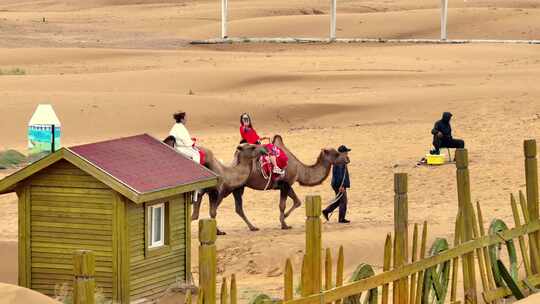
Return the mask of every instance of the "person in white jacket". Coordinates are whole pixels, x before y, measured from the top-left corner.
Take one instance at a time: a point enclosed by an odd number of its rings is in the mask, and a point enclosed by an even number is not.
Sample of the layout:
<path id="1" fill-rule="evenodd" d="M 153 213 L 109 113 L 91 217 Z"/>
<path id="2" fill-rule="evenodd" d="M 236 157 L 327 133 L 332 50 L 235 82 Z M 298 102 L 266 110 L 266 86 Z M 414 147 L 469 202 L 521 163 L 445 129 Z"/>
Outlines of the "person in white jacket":
<path id="1" fill-rule="evenodd" d="M 186 112 L 178 112 L 173 115 L 175 122 L 176 122 L 168 134 L 175 138 L 176 142 L 175 148 L 181 153 L 195 162 L 199 164 L 200 162 L 200 155 L 198 149 L 194 146 L 194 142 L 187 129 L 185 125 L 186 123 Z"/>

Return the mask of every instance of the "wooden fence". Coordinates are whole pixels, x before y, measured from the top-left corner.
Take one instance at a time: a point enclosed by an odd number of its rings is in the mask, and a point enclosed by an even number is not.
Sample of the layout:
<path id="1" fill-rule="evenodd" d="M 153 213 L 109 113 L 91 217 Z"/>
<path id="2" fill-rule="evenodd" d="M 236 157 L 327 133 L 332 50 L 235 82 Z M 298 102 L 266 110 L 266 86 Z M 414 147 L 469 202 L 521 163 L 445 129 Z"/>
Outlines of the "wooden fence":
<path id="1" fill-rule="evenodd" d="M 418 224 L 413 224 L 412 243 L 409 243 L 408 200 L 407 194 L 408 186 L 406 174 L 401 173 L 394 175 L 394 233 L 387 235 L 384 246 L 383 272 L 377 275 L 369 264 L 360 264 L 352 275 L 350 282 L 344 284 L 344 249 L 340 246 L 334 273 L 331 249 L 322 249 L 321 197 L 309 195 L 306 199 L 306 246 L 300 274 L 300 295 L 295 298 L 293 267 L 289 258 L 285 261 L 283 299 L 275 299 L 262 295 L 255 302 L 272 302 L 282 304 L 353 304 L 366 303 L 370 304 L 387 303 L 407 304 L 446 303 L 500 303 L 501 299 L 510 296 L 521 299 L 528 293 L 536 292 L 535 286 L 540 285 L 540 231 L 537 158 L 536 143 L 533 139 L 524 142 L 526 193 L 519 192 L 518 200 L 511 194 L 510 201 L 515 227 L 509 230 L 502 220 L 496 219 L 491 222 L 489 229 L 485 230 L 482 211 L 479 201 L 473 206 L 471 199 L 467 149 L 456 150 L 456 172 L 458 195 L 458 213 L 456 217 L 452 249 L 445 238 L 437 238 L 427 251 L 428 224 L 424 221 L 421 232 Z M 216 221 L 209 219 L 199 220 L 199 281 L 198 304 L 217 304 L 216 281 Z M 76 252 L 74 260 L 75 277 L 74 303 L 95 303 L 92 296 L 95 284 L 93 278 L 93 255 L 87 251 Z M 236 277 L 232 275 L 229 286 L 227 278 L 221 283 L 220 304 L 237 304 Z M 515 238 L 518 242 L 520 255 L 524 269 L 520 278 L 517 249 L 514 243 Z M 458 300 L 458 284 L 460 273 L 463 284 L 462 298 Z M 507 247 L 509 257 L 503 258 L 498 254 L 502 245 Z M 191 293 L 186 294 L 186 303 L 191 303 Z"/>
<path id="2" fill-rule="evenodd" d="M 316 304 L 337 302 L 360 303 L 360 297 L 364 298 L 364 303 L 390 303 L 390 286 L 392 291 L 392 303 L 414 304 L 421 303 L 499 303 L 501 299 L 510 296 L 521 298 L 529 292 L 536 292 L 535 286 L 540 284 L 540 268 L 539 244 L 540 224 L 538 209 L 538 183 L 536 143 L 533 139 L 524 142 L 526 182 L 526 196 L 519 192 L 519 207 L 514 195 L 509 195 L 515 227 L 509 230 L 503 220 L 493 219 L 487 234 L 485 229 L 481 206 L 478 201 L 474 209 L 471 199 L 467 150 L 456 150 L 456 171 L 458 194 L 458 212 L 452 249 L 446 239 L 437 239 L 426 253 L 428 226 L 424 221 L 421 237 L 419 239 L 419 226 L 415 223 L 412 235 L 412 244 L 409 243 L 408 220 L 407 174 L 396 174 L 394 180 L 394 238 L 389 234 L 386 238 L 382 273 L 374 275 L 371 267 L 360 265 L 353 275 L 352 281 L 343 285 L 343 248 L 339 249 L 335 287 L 332 283 L 333 276 L 330 249 L 326 249 L 325 270 L 323 275 L 322 269 L 320 219 L 320 197 L 308 197 L 306 201 L 307 218 L 306 223 L 306 252 L 301 272 L 301 297 L 293 298 L 293 270 L 289 259 L 285 263 L 283 304 Z M 517 252 L 513 239 L 517 239 L 525 277 L 520 279 L 518 273 Z M 502 258 L 499 254 L 501 244 L 508 248 L 508 258 Z M 460 274 L 463 285 L 462 299 L 458 300 L 458 282 Z M 325 282 L 324 287 L 320 281 L 324 276 Z M 379 299 L 379 290 L 383 291 Z"/>

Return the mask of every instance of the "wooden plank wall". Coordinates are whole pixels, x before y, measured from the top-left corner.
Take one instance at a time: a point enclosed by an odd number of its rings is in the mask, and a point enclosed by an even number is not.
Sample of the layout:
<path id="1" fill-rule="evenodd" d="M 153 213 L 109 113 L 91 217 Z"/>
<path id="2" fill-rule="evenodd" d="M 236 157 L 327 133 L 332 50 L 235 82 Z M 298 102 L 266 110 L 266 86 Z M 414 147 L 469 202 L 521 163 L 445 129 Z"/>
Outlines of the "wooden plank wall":
<path id="1" fill-rule="evenodd" d="M 133 203 L 128 203 L 128 223 L 130 251 L 130 300 L 133 301 L 144 298 L 148 299 L 152 299 L 162 294 L 166 289 L 177 281 L 185 280 L 186 276 L 185 266 L 186 232 L 186 208 L 183 195 L 168 202 L 169 214 L 169 223 L 171 224 L 170 235 L 168 236 L 170 249 L 160 254 L 149 256 L 145 256 L 145 238 L 146 234 L 145 227 L 145 209 L 144 204 L 137 205 Z"/>
<path id="2" fill-rule="evenodd" d="M 94 251 L 96 258 L 96 279 L 97 287 L 102 290 L 105 296 L 109 298 L 113 297 L 112 236 L 113 206 L 113 192 L 108 187 L 66 161 L 60 161 L 30 179 L 30 232 L 31 288 L 47 295 L 54 295 L 55 286 L 66 283 L 70 286 L 73 279 L 73 251 L 83 249 Z"/>

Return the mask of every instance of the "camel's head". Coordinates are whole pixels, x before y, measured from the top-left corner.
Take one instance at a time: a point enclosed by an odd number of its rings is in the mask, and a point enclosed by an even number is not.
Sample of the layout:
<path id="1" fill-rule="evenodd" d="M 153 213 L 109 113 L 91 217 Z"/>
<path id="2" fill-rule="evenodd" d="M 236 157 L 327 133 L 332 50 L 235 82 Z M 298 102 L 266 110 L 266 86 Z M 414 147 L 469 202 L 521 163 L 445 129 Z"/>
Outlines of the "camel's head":
<path id="1" fill-rule="evenodd" d="M 267 152 L 266 151 L 263 146 L 251 144 L 241 144 L 237 146 L 237 155 L 240 159 L 251 160 L 255 159 L 265 154 Z"/>
<path id="2" fill-rule="evenodd" d="M 322 153 L 327 161 L 334 165 L 342 165 L 350 163 L 350 160 L 347 152 L 338 152 L 336 149 L 332 148 L 326 148 L 322 150 Z"/>
<path id="3" fill-rule="evenodd" d="M 284 144 L 282 136 L 278 134 L 277 134 L 272 138 L 272 142 L 273 144 L 283 146 Z"/>

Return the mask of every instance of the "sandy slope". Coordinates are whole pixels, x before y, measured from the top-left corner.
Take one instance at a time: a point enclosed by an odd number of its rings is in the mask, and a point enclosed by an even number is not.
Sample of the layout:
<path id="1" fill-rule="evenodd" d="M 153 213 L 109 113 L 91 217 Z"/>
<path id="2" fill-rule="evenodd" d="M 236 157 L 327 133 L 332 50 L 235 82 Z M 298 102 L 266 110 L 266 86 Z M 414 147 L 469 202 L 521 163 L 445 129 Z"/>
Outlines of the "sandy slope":
<path id="1" fill-rule="evenodd" d="M 531 295 L 531 296 L 526 298 L 526 299 L 515 302 L 517 304 L 531 304 L 538 303 L 540 300 L 540 295 Z"/>
<path id="2" fill-rule="evenodd" d="M 286 143 L 305 163 L 312 163 L 320 148 L 345 143 L 353 149 L 350 169 L 352 180 L 349 217 L 354 223 L 346 226 L 330 223 L 324 225 L 324 244 L 335 249 L 341 244 L 345 246 L 347 274 L 363 261 L 380 269 L 385 235 L 392 230 L 392 176 L 395 171 L 410 173 L 410 221 L 417 224 L 427 220 L 430 226 L 430 240 L 438 236 L 453 238 L 452 229 L 457 209 L 454 166 L 415 168 L 415 164 L 430 147 L 430 127 L 445 109 L 455 113 L 455 135 L 466 139 L 470 151 L 473 200 L 483 203 L 486 225 L 496 216 L 512 224 L 508 195 L 524 187 L 522 139 L 540 136 L 539 46 L 515 45 L 260 45 L 187 46 L 188 39 L 215 37 L 219 27 L 216 1 L 137 1 L 137 5 L 127 0 L 59 1 L 55 0 L 33 1 L 0 0 L 0 69 L 24 68 L 27 76 L 0 76 L 0 148 L 25 148 L 25 125 L 38 102 L 52 102 L 63 124 L 63 144 L 68 145 L 146 132 L 162 139 L 172 124 L 170 114 L 179 108 L 189 111 L 189 130 L 222 159 L 229 160 L 238 141 L 238 117 L 244 110 L 253 114 L 258 131 L 264 134 L 283 133 Z M 278 228 L 277 193 L 246 192 L 246 213 L 262 231 L 250 233 L 234 211 L 232 199 L 227 198 L 219 211 L 219 225 L 230 234 L 218 240 L 220 275 L 237 273 L 243 302 L 259 290 L 278 296 L 281 289 L 280 271 L 286 257 L 292 257 L 297 273 L 302 254 L 304 210 L 297 210 L 288 221 L 295 229 L 286 232 Z M 340 1 L 339 35 L 370 37 L 438 37 L 438 12 L 433 1 L 396 0 L 392 1 Z M 540 39 L 539 6 L 537 1 L 482 1 L 451 3 L 450 37 L 467 38 L 471 37 Z M 231 33 L 235 35 L 325 35 L 328 28 L 327 16 L 315 14 L 313 10 L 327 11 L 327 1 L 238 1 L 231 2 Z M 0 246 L 4 263 L 0 264 L 0 281 L 16 283 L 16 205 L 14 195 L 0 196 Z M 333 197 L 327 183 L 315 188 L 298 188 L 299 195 L 320 194 L 326 202 Z M 195 238 L 193 257 L 197 257 Z"/>
<path id="3" fill-rule="evenodd" d="M 41 294 L 31 290 L 8 284 L 0 283 L 0 303 L 7 304 L 31 303 L 50 304 L 59 304 L 59 302 L 53 300 Z"/>

